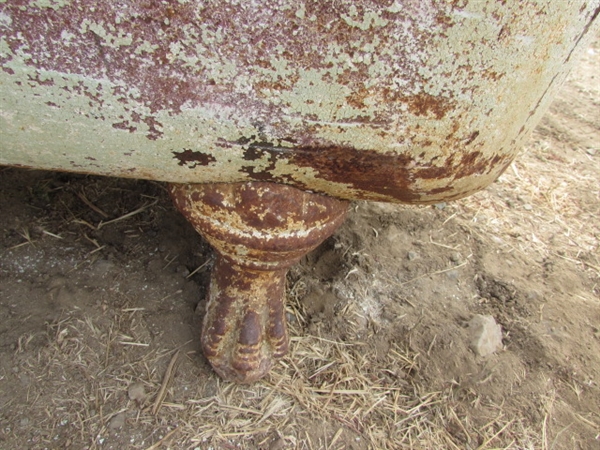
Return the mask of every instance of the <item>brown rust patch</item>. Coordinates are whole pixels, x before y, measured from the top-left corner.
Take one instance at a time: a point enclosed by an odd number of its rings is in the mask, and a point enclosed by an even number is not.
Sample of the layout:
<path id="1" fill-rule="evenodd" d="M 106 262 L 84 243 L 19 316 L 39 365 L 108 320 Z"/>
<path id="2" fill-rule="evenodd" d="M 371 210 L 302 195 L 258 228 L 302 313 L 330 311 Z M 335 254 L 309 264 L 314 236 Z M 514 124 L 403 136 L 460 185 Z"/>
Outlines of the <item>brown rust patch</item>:
<path id="1" fill-rule="evenodd" d="M 156 140 L 163 136 L 164 133 L 158 128 L 162 128 L 162 124 L 155 119 L 155 118 L 151 116 L 146 116 L 142 121 L 148 126 L 149 130 L 146 136 L 149 140 Z"/>
<path id="2" fill-rule="evenodd" d="M 214 156 L 208 153 L 204 153 L 199 151 L 194 151 L 190 149 L 184 149 L 180 152 L 173 151 L 174 157 L 179 161 L 178 165 L 183 166 L 187 166 L 193 169 L 199 166 L 207 166 L 212 163 L 217 162 Z"/>
<path id="3" fill-rule="evenodd" d="M 468 137 L 464 143 L 465 146 L 470 144 L 478 137 L 480 133 L 479 131 L 475 131 Z"/>
<path id="4" fill-rule="evenodd" d="M 433 115 L 438 120 L 442 119 L 445 116 L 447 112 L 453 108 L 453 104 L 448 99 L 441 97 L 436 97 L 426 93 L 421 93 L 410 97 L 406 97 L 402 100 L 407 103 L 409 107 L 409 111 L 418 116 L 422 116 Z"/>
<path id="5" fill-rule="evenodd" d="M 475 175 L 481 175 L 489 172 L 500 165 L 504 166 L 500 173 L 504 171 L 508 161 L 508 165 L 514 156 L 508 155 L 495 155 L 489 158 L 485 158 L 480 152 L 476 151 L 463 154 L 457 169 L 454 174 L 453 179 L 456 180 Z"/>
<path id="6" fill-rule="evenodd" d="M 436 165 L 435 162 L 442 159 L 441 157 L 437 157 L 433 158 L 429 167 L 420 168 L 417 172 L 418 172 L 418 178 L 426 180 L 438 179 L 442 179 L 447 178 L 449 174 L 451 174 L 454 167 L 454 155 L 451 155 L 445 159 L 443 165 Z"/>
<path id="7" fill-rule="evenodd" d="M 248 160 L 268 159 L 270 165 L 264 169 L 258 169 L 254 166 L 243 167 L 242 170 L 255 180 L 266 180 L 279 183 L 298 184 L 288 176 L 275 176 L 270 172 L 280 158 L 299 168 L 309 168 L 318 172 L 318 177 L 329 181 L 346 185 L 354 189 L 362 191 L 360 198 L 378 200 L 383 196 L 407 203 L 419 203 L 434 191 L 416 191 L 414 181 L 420 179 L 427 180 L 458 179 L 474 175 L 488 173 L 505 158 L 497 157 L 486 158 L 478 151 L 463 151 L 464 142 L 461 146 L 461 151 L 456 151 L 443 159 L 439 157 L 431 161 L 426 165 L 416 160 L 412 153 L 395 154 L 391 153 L 384 154 L 374 150 L 358 150 L 351 147 L 341 147 L 335 146 L 310 148 L 304 147 L 291 149 L 258 142 L 247 144 Z M 474 132 L 466 140 L 467 145 L 477 138 L 478 134 Z"/>
<path id="8" fill-rule="evenodd" d="M 116 129 L 120 129 L 129 131 L 131 133 L 135 132 L 138 129 L 134 126 L 130 125 L 130 121 L 123 121 L 121 122 L 112 124 L 112 127 Z"/>
<path id="9" fill-rule="evenodd" d="M 348 96 L 346 98 L 346 102 L 351 106 L 358 109 L 362 109 L 366 107 L 365 100 L 367 98 L 371 95 L 370 90 L 363 88 L 358 90 L 354 91 Z"/>
<path id="10" fill-rule="evenodd" d="M 27 75 L 28 80 L 30 85 L 36 84 L 40 86 L 54 86 L 54 80 L 50 79 L 42 80 L 39 73 L 35 73 L 37 74 L 35 76 Z"/>
<path id="11" fill-rule="evenodd" d="M 387 88 L 383 87 L 381 91 L 384 102 L 390 104 L 405 103 L 408 107 L 409 112 L 416 116 L 425 117 L 432 117 L 438 120 L 443 119 L 447 113 L 456 108 L 456 102 L 447 97 L 441 96 L 434 96 L 425 92 L 410 96 L 406 96 L 401 90 Z"/>
<path id="12" fill-rule="evenodd" d="M 417 196 L 411 195 L 408 188 L 409 172 L 406 167 L 412 158 L 397 155 L 383 154 L 375 151 L 365 150 L 359 150 L 349 147 L 342 147 L 294 148 L 278 147 L 269 143 L 253 142 L 246 147 L 246 160 L 253 161 L 258 158 L 267 158 L 270 163 L 267 169 L 258 169 L 254 166 L 248 166 L 242 167 L 242 171 L 246 173 L 253 179 L 261 181 L 269 181 L 281 183 L 297 183 L 289 177 L 274 176 L 270 171 L 274 168 L 278 159 L 286 159 L 292 166 L 315 169 L 319 174 L 319 178 L 349 185 L 357 189 L 379 193 L 407 202 L 416 200 Z"/>

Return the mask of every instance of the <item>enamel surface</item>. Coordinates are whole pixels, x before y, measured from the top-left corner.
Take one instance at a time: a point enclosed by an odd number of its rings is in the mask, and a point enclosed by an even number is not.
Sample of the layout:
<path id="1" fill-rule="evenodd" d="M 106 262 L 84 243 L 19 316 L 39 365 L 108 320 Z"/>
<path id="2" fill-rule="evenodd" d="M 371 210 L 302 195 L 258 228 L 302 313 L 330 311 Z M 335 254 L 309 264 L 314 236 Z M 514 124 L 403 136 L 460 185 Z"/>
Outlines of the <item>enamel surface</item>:
<path id="1" fill-rule="evenodd" d="M 565 79 L 577 48 L 583 47 L 597 25 L 600 0 L 531 0 L 511 2 L 473 0 L 335 1 L 248 1 L 94 2 L 83 0 L 3 1 L 0 6 L 0 164 L 191 183 L 272 181 L 342 198 L 417 203 L 433 202 L 465 196 L 490 184 L 508 165 L 549 104 L 556 87 Z"/>

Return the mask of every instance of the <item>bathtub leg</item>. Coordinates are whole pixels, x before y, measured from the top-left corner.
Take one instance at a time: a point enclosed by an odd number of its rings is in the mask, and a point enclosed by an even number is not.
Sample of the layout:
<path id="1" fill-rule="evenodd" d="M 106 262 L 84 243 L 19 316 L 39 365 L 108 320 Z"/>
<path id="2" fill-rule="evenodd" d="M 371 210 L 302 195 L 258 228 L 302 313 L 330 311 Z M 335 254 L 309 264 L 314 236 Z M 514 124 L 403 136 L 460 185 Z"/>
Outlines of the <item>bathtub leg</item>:
<path id="1" fill-rule="evenodd" d="M 201 336 L 203 350 L 215 371 L 224 379 L 240 382 L 253 382 L 266 375 L 272 366 L 273 360 L 287 354 L 288 342 L 284 303 L 285 295 L 285 278 L 289 267 L 331 235 L 344 219 L 347 209 L 347 202 L 321 195 L 305 192 L 289 186 L 263 182 L 170 185 L 170 191 L 176 206 L 217 251 L 218 256 L 211 275 L 208 303 Z"/>

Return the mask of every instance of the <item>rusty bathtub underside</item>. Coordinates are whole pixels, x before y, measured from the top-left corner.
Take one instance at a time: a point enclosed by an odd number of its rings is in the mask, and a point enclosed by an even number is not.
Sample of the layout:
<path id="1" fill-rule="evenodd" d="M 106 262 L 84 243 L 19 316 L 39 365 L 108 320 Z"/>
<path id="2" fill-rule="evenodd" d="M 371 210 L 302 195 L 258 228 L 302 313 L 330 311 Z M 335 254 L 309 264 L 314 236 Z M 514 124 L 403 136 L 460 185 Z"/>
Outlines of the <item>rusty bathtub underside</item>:
<path id="1" fill-rule="evenodd" d="M 14 0 L 0 4 L 0 164 L 152 179 L 181 183 L 271 181 L 346 199 L 365 199 L 414 203 L 432 202 L 466 196 L 490 183 L 505 169 L 545 109 L 555 88 L 566 77 L 575 49 L 587 39 L 600 7 L 599 0 L 536 0 L 505 2 L 475 0 L 375 1 L 162 1 L 92 2 L 88 0 Z"/>

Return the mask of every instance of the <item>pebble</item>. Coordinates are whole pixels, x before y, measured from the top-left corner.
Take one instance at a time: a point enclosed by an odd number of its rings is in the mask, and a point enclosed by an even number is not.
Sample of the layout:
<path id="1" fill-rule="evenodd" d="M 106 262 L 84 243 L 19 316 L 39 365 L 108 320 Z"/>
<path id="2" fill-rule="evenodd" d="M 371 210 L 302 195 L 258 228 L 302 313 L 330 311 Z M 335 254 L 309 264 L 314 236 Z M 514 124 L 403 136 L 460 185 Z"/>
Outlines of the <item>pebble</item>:
<path id="1" fill-rule="evenodd" d="M 446 277 L 451 280 L 457 280 L 459 277 L 459 272 L 456 270 L 451 270 L 447 272 L 446 273 Z"/>
<path id="2" fill-rule="evenodd" d="M 270 444 L 269 449 L 270 450 L 281 450 L 287 447 L 284 439 L 280 438 L 278 438 Z"/>
<path id="3" fill-rule="evenodd" d="M 295 315 L 291 313 L 287 312 L 286 315 L 287 322 L 291 324 L 295 324 L 297 321 L 297 319 Z"/>
<path id="4" fill-rule="evenodd" d="M 115 269 L 115 264 L 107 259 L 99 259 L 92 265 L 91 270 L 93 274 L 99 277 L 104 277 L 108 274 Z"/>
<path id="5" fill-rule="evenodd" d="M 435 206 L 438 210 L 442 210 L 446 208 L 447 204 L 448 203 L 442 202 L 441 203 L 435 204 Z"/>
<path id="6" fill-rule="evenodd" d="M 534 208 L 529 204 L 524 204 L 523 207 L 523 209 L 527 211 L 530 211 Z"/>
<path id="7" fill-rule="evenodd" d="M 190 272 L 188 268 L 184 265 L 179 265 L 177 268 L 176 272 L 183 277 L 187 277 L 188 276 Z"/>
<path id="8" fill-rule="evenodd" d="M 125 419 L 126 417 L 125 412 L 121 412 L 112 417 L 109 422 L 108 427 L 111 429 L 117 429 L 122 428 L 125 424 Z"/>
<path id="9" fill-rule="evenodd" d="M 128 396 L 130 400 L 138 401 L 138 403 L 142 403 L 145 401 L 146 397 L 145 389 L 143 383 L 138 382 L 131 384 L 128 388 Z"/>
<path id="10" fill-rule="evenodd" d="M 409 261 L 412 261 L 418 258 L 419 257 L 418 253 L 417 253 L 413 251 L 409 251 L 407 254 L 407 257 Z"/>
<path id="11" fill-rule="evenodd" d="M 487 315 L 475 315 L 469 323 L 470 345 L 472 350 L 478 355 L 484 357 L 494 353 L 502 348 L 502 333 L 501 326 L 496 323 L 494 317 Z"/>

